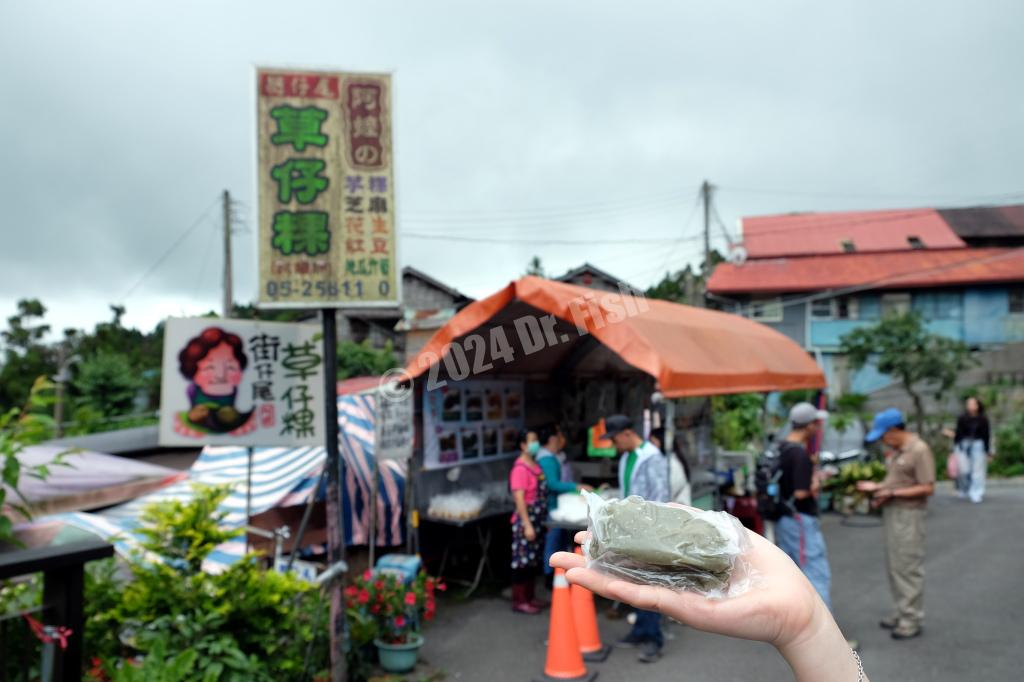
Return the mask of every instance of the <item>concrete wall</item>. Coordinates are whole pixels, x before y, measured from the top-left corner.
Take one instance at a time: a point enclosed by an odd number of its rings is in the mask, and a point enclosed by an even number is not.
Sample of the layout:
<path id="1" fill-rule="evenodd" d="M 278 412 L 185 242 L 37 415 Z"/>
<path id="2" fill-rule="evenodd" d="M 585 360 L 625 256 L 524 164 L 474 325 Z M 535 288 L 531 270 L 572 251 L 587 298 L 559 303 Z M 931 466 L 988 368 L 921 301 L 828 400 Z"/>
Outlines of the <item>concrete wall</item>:
<path id="1" fill-rule="evenodd" d="M 415 310 L 429 310 L 455 307 L 455 300 L 453 296 L 430 285 L 415 277 L 406 275 L 403 279 L 402 303 L 405 308 Z"/>

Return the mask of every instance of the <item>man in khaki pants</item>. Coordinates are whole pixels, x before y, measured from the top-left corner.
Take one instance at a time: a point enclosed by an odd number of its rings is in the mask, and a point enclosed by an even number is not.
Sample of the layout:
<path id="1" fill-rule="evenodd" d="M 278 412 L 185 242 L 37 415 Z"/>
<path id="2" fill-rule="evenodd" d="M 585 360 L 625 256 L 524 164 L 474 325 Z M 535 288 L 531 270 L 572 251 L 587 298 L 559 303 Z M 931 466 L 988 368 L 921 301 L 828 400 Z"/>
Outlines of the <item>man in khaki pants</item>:
<path id="1" fill-rule="evenodd" d="M 893 617 L 881 620 L 880 626 L 890 630 L 894 639 L 908 639 L 921 635 L 924 613 L 923 604 L 925 540 L 925 524 L 928 497 L 934 493 L 935 471 L 934 457 L 928 445 L 917 435 L 906 430 L 904 417 L 898 409 L 890 408 L 875 415 L 872 428 L 866 438 L 867 442 L 881 441 L 895 451 L 888 461 L 886 478 L 880 483 L 861 481 L 857 489 L 871 494 L 873 506 L 883 506 L 887 567 L 896 609 Z"/>

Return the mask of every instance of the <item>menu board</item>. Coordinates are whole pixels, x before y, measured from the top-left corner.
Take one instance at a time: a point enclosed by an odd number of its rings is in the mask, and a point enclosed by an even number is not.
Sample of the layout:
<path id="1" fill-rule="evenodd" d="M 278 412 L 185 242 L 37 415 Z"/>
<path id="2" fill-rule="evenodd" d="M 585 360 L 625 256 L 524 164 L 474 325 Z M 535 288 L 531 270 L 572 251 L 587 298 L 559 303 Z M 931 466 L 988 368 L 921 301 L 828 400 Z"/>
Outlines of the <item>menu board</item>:
<path id="1" fill-rule="evenodd" d="M 424 392 L 424 467 L 434 469 L 515 456 L 519 453 L 518 434 L 524 426 L 524 384 L 522 380 L 468 380 L 459 382 L 449 382 L 446 387 Z"/>

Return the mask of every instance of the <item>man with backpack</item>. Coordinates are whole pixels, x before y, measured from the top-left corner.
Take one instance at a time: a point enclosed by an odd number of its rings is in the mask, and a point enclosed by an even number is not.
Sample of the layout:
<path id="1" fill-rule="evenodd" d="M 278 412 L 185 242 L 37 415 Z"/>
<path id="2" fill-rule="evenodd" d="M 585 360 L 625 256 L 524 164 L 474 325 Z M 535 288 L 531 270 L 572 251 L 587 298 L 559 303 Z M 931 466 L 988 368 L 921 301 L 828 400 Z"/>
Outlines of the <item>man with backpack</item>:
<path id="1" fill-rule="evenodd" d="M 777 477 L 779 506 L 775 529 L 776 543 L 800 568 L 812 584 L 826 605 L 831 610 L 830 591 L 831 575 L 827 552 L 818 517 L 818 502 L 814 495 L 814 479 L 815 465 L 808 451 L 808 445 L 820 431 L 822 422 L 828 417 L 828 413 L 805 401 L 792 406 L 789 415 L 791 430 L 778 448 Z"/>

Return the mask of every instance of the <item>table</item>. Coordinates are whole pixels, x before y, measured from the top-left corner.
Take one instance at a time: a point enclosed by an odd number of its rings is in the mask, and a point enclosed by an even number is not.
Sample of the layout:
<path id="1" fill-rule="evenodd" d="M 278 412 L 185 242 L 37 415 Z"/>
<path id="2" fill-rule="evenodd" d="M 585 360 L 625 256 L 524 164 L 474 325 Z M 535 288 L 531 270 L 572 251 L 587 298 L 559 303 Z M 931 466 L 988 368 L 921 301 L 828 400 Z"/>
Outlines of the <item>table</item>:
<path id="1" fill-rule="evenodd" d="M 572 522 L 558 521 L 549 518 L 543 522 L 547 528 L 554 529 L 560 529 L 569 531 L 575 534 L 576 532 L 588 530 L 588 525 L 586 521 L 576 523 Z"/>
<path id="2" fill-rule="evenodd" d="M 454 528 L 460 532 L 468 526 L 472 526 L 476 532 L 477 542 L 480 548 L 480 556 L 474 576 L 463 596 L 468 597 L 474 593 L 479 586 L 485 567 L 492 578 L 495 574 L 489 563 L 489 549 L 493 536 L 492 524 L 487 522 L 499 517 L 509 518 L 515 509 L 508 506 L 488 506 L 475 518 L 457 520 L 440 518 L 427 515 L 423 515 L 423 521 Z M 450 551 L 453 544 L 453 538 L 446 542 L 437 578 L 443 578 Z"/>

